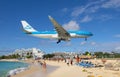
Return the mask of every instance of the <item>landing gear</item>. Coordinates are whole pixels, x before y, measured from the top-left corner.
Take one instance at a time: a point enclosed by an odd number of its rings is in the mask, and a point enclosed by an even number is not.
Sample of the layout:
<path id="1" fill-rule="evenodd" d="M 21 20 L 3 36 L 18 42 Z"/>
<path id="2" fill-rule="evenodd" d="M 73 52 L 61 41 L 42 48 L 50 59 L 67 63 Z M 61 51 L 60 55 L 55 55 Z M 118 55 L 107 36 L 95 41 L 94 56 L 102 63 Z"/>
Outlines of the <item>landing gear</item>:
<path id="1" fill-rule="evenodd" d="M 57 44 L 61 42 L 60 38 L 59 40 L 58 38 Z"/>
<path id="2" fill-rule="evenodd" d="M 87 38 L 85 38 L 85 41 L 87 41 Z"/>
<path id="3" fill-rule="evenodd" d="M 57 42 L 57 44 L 61 42 L 62 41 L 70 41 L 70 38 L 59 38 Z"/>

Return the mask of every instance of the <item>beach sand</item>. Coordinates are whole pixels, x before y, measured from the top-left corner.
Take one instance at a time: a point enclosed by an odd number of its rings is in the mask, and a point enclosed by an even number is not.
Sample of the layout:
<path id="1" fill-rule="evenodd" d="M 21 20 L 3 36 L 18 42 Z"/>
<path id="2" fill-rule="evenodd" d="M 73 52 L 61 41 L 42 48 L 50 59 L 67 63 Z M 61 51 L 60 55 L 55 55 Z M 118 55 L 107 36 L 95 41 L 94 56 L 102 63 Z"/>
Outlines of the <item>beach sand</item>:
<path id="1" fill-rule="evenodd" d="M 72 65 L 71 67 L 71 65 L 67 66 L 67 64 L 63 62 L 51 61 L 46 61 L 47 65 L 47 69 L 46 71 L 44 70 L 43 69 L 40 64 L 39 64 L 35 62 L 35 63 L 30 65 L 29 69 L 23 72 L 17 74 L 11 77 L 120 77 L 120 71 L 117 71 L 107 70 L 102 67 L 103 68 L 84 68 L 76 65 Z M 97 63 L 98 61 L 98 63 L 102 61 L 98 60 Z M 107 62 L 112 62 L 113 60 L 109 61 Z M 28 62 L 30 63 L 29 60 Z"/>

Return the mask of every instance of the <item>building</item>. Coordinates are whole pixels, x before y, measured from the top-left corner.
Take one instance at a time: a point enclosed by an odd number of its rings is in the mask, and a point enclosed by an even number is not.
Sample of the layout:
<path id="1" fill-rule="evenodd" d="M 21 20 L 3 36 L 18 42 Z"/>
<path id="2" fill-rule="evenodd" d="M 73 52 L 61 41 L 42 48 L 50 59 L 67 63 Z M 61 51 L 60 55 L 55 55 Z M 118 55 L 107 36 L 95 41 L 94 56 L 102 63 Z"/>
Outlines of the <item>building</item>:
<path id="1" fill-rule="evenodd" d="M 33 48 L 32 47 L 33 58 L 35 59 L 39 58 L 43 58 L 44 53 L 39 49 Z"/>
<path id="2" fill-rule="evenodd" d="M 30 48 L 26 49 L 22 48 L 23 49 L 16 49 L 13 53 L 13 54 L 17 54 L 21 56 L 20 57 L 25 59 L 26 58 L 28 57 L 26 56 L 32 56 L 33 58 L 34 59 L 39 58 L 43 58 L 44 52 L 39 49 L 35 48 Z"/>
<path id="3" fill-rule="evenodd" d="M 71 58 L 75 57 L 75 55 L 79 54 L 75 52 L 61 52 L 57 51 L 52 53 L 55 55 L 54 58 Z"/>

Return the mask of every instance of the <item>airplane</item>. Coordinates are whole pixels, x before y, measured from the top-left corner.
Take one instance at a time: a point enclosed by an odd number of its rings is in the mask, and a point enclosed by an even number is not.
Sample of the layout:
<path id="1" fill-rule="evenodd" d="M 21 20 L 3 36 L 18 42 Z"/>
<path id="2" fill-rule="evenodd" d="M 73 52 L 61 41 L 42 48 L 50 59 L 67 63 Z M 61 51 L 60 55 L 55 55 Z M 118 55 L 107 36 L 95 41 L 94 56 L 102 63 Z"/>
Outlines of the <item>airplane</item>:
<path id="1" fill-rule="evenodd" d="M 48 16 L 48 17 L 54 26 L 56 31 L 41 31 L 43 32 L 39 31 L 36 30 L 24 20 L 21 21 L 23 28 L 23 30 L 26 34 L 41 38 L 55 39 L 59 40 L 57 42 L 57 44 L 61 42 L 62 41 L 70 41 L 71 38 L 85 38 L 85 41 L 87 41 L 87 38 L 91 36 L 92 36 L 94 35 L 90 32 L 84 31 L 66 31 L 61 25 L 57 23 L 57 21 L 50 16 Z"/>

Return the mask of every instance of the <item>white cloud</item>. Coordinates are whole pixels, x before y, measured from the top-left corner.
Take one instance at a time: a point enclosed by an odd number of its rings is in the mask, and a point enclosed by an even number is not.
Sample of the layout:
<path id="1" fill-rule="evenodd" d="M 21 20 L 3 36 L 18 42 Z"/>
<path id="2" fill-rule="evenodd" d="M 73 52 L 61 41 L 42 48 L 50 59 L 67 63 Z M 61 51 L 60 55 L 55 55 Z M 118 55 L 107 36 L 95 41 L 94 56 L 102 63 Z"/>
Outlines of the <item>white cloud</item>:
<path id="1" fill-rule="evenodd" d="M 103 42 L 105 43 L 101 42 L 100 43 L 96 42 L 92 41 L 94 42 L 87 42 L 89 41 L 85 42 L 84 41 L 80 43 L 81 47 L 89 47 L 94 50 L 99 51 L 107 51 L 118 50 L 116 51 L 120 50 L 120 42 Z"/>
<path id="2" fill-rule="evenodd" d="M 91 42 L 91 45 L 96 45 L 96 42 Z"/>
<path id="3" fill-rule="evenodd" d="M 96 42 L 92 42 L 84 41 L 79 44 L 81 45 L 86 45 L 93 46 L 97 46 L 97 43 Z"/>
<path id="4" fill-rule="evenodd" d="M 88 22 L 92 20 L 92 18 L 87 15 L 88 16 L 86 16 L 80 21 L 83 22 Z"/>
<path id="5" fill-rule="evenodd" d="M 73 8 L 73 11 L 71 12 L 71 16 L 78 17 L 81 15 L 83 15 L 83 16 L 87 14 L 87 15 L 91 16 L 89 15 L 92 15 L 92 19 L 88 17 L 89 16 L 84 17 L 82 21 L 85 22 L 83 21 L 87 22 L 92 20 L 93 19 L 99 19 L 104 21 L 107 20 L 111 19 L 114 17 L 107 15 L 105 15 L 101 16 L 103 15 L 96 17 L 95 18 L 93 14 L 97 13 L 100 9 L 105 9 L 105 8 L 109 10 L 109 8 L 114 9 L 112 8 L 117 8 L 114 10 L 118 10 L 118 9 L 120 6 L 120 0 L 100 0 L 98 1 L 92 1 L 87 4 Z"/>
<path id="6" fill-rule="evenodd" d="M 115 35 L 115 37 L 120 38 L 120 34 L 116 34 L 118 35 Z"/>
<path id="7" fill-rule="evenodd" d="M 89 50 L 100 51 L 120 51 L 120 42 L 103 42 L 105 43 L 101 42 L 96 42 L 92 41 L 94 42 L 84 41 L 80 43 L 80 47 L 82 48 L 86 48 L 87 47 L 91 49 Z"/>
<path id="8" fill-rule="evenodd" d="M 96 12 L 96 10 L 100 8 L 98 5 L 99 4 L 104 1 L 101 1 L 103 0 L 99 1 L 94 1 L 86 5 L 77 7 L 73 9 L 72 13 L 70 14 L 73 16 L 78 16 L 84 13 L 91 13 Z"/>
<path id="9" fill-rule="evenodd" d="M 75 21 L 71 20 L 71 21 L 63 25 L 64 29 L 69 30 L 79 30 L 80 28 L 79 24 Z"/>
<path id="10" fill-rule="evenodd" d="M 80 45 L 84 45 L 88 42 L 84 41 L 80 43 Z"/>
<path id="11" fill-rule="evenodd" d="M 101 6 L 104 8 L 116 8 L 120 7 L 120 0 L 110 0 L 106 2 Z"/>
<path id="12" fill-rule="evenodd" d="M 96 18 L 99 19 L 103 21 L 105 21 L 109 20 L 113 18 L 111 15 L 101 15 L 98 17 Z"/>
<path id="13" fill-rule="evenodd" d="M 120 48 L 120 42 L 106 42 L 104 43 L 96 44 L 98 45 L 97 48 L 100 49 L 100 48 L 106 50 L 112 50 L 110 51 L 118 49 L 119 46 Z"/>
<path id="14" fill-rule="evenodd" d="M 97 12 L 97 11 L 100 7 L 101 6 L 97 5 L 96 6 L 88 8 L 86 11 L 86 13 L 93 13 Z"/>
<path id="15" fill-rule="evenodd" d="M 115 48 L 116 51 L 120 50 L 120 46 L 118 47 Z"/>
<path id="16" fill-rule="evenodd" d="M 70 42 L 65 42 L 67 43 L 63 46 L 71 46 L 73 44 Z"/>
<path id="17" fill-rule="evenodd" d="M 63 12 L 67 12 L 68 10 L 68 8 L 63 8 L 62 10 Z"/>
<path id="18" fill-rule="evenodd" d="M 87 7 L 76 7 L 78 8 L 74 8 L 74 11 L 70 14 L 73 16 L 78 16 L 84 12 L 86 8 Z"/>

